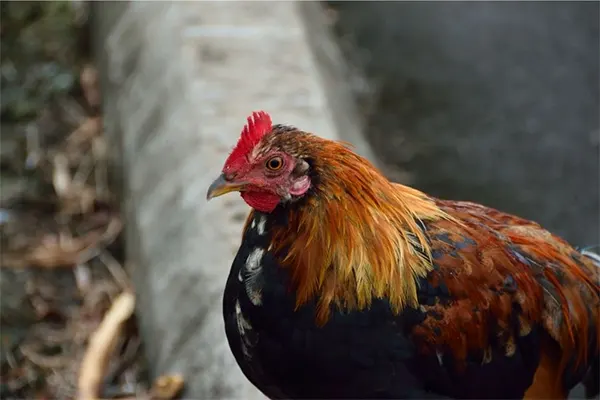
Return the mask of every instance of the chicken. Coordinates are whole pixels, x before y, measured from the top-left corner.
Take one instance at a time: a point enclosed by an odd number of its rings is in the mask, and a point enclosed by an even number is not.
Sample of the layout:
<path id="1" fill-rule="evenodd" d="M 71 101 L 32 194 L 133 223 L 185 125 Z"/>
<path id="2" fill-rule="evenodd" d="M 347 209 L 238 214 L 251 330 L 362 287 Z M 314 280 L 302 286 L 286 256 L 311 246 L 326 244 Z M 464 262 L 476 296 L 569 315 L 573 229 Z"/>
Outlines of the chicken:
<path id="1" fill-rule="evenodd" d="M 470 202 L 438 200 L 415 189 L 388 181 L 375 167 L 344 143 L 327 140 L 287 125 L 273 125 L 267 112 L 255 112 L 248 120 L 220 175 L 207 191 L 208 200 L 236 190 L 252 209 L 243 230 L 243 238 L 226 283 L 223 302 L 225 329 L 230 348 L 245 376 L 269 398 L 307 399 L 444 398 L 565 398 L 571 388 L 584 380 L 590 397 L 597 395 L 600 333 L 600 257 L 590 252 L 580 251 L 536 223 Z"/>

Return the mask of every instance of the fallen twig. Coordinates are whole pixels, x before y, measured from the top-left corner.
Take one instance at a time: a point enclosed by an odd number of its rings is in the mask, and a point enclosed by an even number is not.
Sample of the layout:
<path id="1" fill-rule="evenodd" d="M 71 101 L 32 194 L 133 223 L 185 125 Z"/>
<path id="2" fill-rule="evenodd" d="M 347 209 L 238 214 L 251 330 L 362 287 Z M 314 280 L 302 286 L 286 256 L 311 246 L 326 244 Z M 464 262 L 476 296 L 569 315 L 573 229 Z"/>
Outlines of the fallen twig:
<path id="1" fill-rule="evenodd" d="M 36 247 L 28 249 L 25 254 L 5 252 L 1 255 L 2 261 L 0 265 L 6 268 L 20 268 L 33 267 L 48 268 L 67 267 L 72 268 L 75 264 L 87 262 L 93 255 L 89 252 L 96 247 L 102 238 L 102 233 L 98 231 L 93 231 L 81 237 L 73 237 L 68 233 L 63 232 L 56 236 L 51 234 L 46 235 Z"/>
<path id="2" fill-rule="evenodd" d="M 148 392 L 129 397 L 125 397 L 121 400 L 171 400 L 176 398 L 182 390 L 184 385 L 184 378 L 178 375 L 161 375 L 154 382 L 151 389 Z"/>
<path id="3" fill-rule="evenodd" d="M 50 369 L 57 368 L 61 368 L 67 365 L 70 361 L 66 355 L 62 354 L 54 356 L 50 356 L 42 354 L 39 348 L 44 346 L 46 344 L 38 342 L 39 343 L 28 343 L 20 345 L 20 350 L 23 355 L 31 362 L 36 365 L 40 367 Z"/>
<path id="4" fill-rule="evenodd" d="M 78 167 L 73 178 L 73 184 L 77 187 L 84 187 L 87 180 L 94 169 L 95 165 L 95 160 L 91 157 L 83 157 Z"/>
<path id="5" fill-rule="evenodd" d="M 135 297 L 133 293 L 129 292 L 123 292 L 116 298 L 111 307 L 106 314 L 100 325 L 90 338 L 88 347 L 82 360 L 78 382 L 78 399 L 85 400 L 93 400 L 99 398 L 101 385 L 108 362 L 122 329 L 124 323 L 130 318 L 133 313 L 135 304 Z"/>
<path id="6" fill-rule="evenodd" d="M 122 266 L 109 252 L 105 251 L 101 251 L 98 255 L 98 259 L 105 265 L 117 284 L 123 289 L 127 289 L 131 286 L 127 274 Z"/>
<path id="7" fill-rule="evenodd" d="M 92 282 L 92 276 L 90 267 L 84 263 L 80 263 L 75 266 L 74 270 L 73 270 L 77 287 L 80 293 L 84 293 L 88 291 L 91 286 Z"/>
<path id="8" fill-rule="evenodd" d="M 183 377 L 176 375 L 164 375 L 157 378 L 154 383 L 150 391 L 150 398 L 153 400 L 170 400 L 175 398 L 181 391 L 183 389 L 184 381 Z"/>
<path id="9" fill-rule="evenodd" d="M 91 65 L 86 65 L 82 70 L 80 77 L 81 86 L 88 104 L 93 107 L 99 107 L 101 100 L 101 96 L 99 88 L 99 80 L 98 73 L 95 67 Z"/>
<path id="10" fill-rule="evenodd" d="M 116 381 L 117 377 L 121 376 L 126 373 L 127 369 L 131 367 L 136 361 L 138 354 L 140 350 L 141 342 L 140 338 L 135 336 L 127 341 L 124 347 L 125 347 L 119 359 L 110 369 L 105 378 L 105 382 L 111 382 Z"/>
<path id="11" fill-rule="evenodd" d="M 102 134 L 102 122 L 100 117 L 89 117 L 65 139 L 68 153 L 75 151 L 80 146 L 84 145 L 89 146 L 92 140 L 97 136 Z"/>
<path id="12" fill-rule="evenodd" d="M 68 162 L 67 158 L 61 153 L 54 155 L 53 162 L 53 167 L 54 165 L 52 180 L 54 188 L 56 193 L 59 198 L 65 197 L 71 190 L 71 186 L 72 180 L 69 169 Z"/>
<path id="13" fill-rule="evenodd" d="M 66 267 L 71 268 L 77 265 L 85 263 L 97 256 L 116 239 L 122 228 L 121 219 L 114 215 L 103 230 L 97 229 L 75 237 L 68 232 L 62 232 L 58 235 L 50 234 L 45 235 L 37 245 L 16 251 L 12 250 L 6 250 L 0 254 L 0 268 L 25 268 L 29 267 L 50 268 Z M 124 274 L 111 271 L 115 276 L 122 278 L 119 283 L 124 289 L 123 278 Z"/>

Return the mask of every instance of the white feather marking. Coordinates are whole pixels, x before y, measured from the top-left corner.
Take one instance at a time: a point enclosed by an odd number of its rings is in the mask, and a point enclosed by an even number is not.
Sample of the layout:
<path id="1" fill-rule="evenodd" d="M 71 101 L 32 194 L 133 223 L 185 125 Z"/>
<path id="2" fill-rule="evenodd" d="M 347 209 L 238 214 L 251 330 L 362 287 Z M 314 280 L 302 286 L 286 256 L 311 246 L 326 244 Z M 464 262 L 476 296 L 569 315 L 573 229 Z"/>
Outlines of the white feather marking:
<path id="1" fill-rule="evenodd" d="M 259 272 L 261 268 L 261 264 L 262 258 L 264 254 L 264 249 L 260 248 L 255 248 L 250 254 L 247 258 L 246 263 L 246 268 L 250 274 Z"/>
<path id="2" fill-rule="evenodd" d="M 436 351 L 436 355 L 439 363 L 441 367 L 442 365 L 443 367 L 443 355 L 440 351 Z"/>
<path id="3" fill-rule="evenodd" d="M 260 216 L 258 224 L 258 228 L 257 230 L 259 235 L 263 235 L 265 232 L 265 228 L 266 220 L 265 216 Z"/>
<path id="4" fill-rule="evenodd" d="M 246 288 L 246 292 L 251 302 L 254 306 L 258 306 L 262 305 L 262 294 L 260 290 L 261 289 L 255 289 L 247 285 Z"/>
<path id="5" fill-rule="evenodd" d="M 589 258 L 593 261 L 596 266 L 600 268 L 600 255 L 595 253 L 588 250 L 583 250 L 582 249 L 581 254 Z"/>
<path id="6" fill-rule="evenodd" d="M 256 226 L 256 220 L 253 218 L 251 222 L 251 227 L 253 230 Z"/>
<path id="7" fill-rule="evenodd" d="M 245 283 L 246 292 L 253 305 L 258 306 L 262 304 L 262 296 L 261 289 L 257 283 L 257 278 L 261 271 L 262 267 L 261 263 L 265 250 L 260 248 L 256 248 L 251 252 L 246 261 L 245 267 L 248 273 L 248 277 Z"/>
<path id="8" fill-rule="evenodd" d="M 249 322 L 245 319 L 242 313 L 241 308 L 239 301 L 240 300 L 236 300 L 235 306 L 236 318 L 240 334 L 243 336 L 246 330 L 250 330 L 253 328 L 252 327 Z"/>
<path id="9" fill-rule="evenodd" d="M 241 344 L 242 350 L 244 354 L 247 358 L 251 358 L 251 355 L 249 351 L 250 344 L 248 339 L 245 333 L 253 328 L 248 321 L 244 317 L 242 313 L 240 304 L 238 299 L 236 300 L 235 307 L 236 320 L 241 339 Z"/>

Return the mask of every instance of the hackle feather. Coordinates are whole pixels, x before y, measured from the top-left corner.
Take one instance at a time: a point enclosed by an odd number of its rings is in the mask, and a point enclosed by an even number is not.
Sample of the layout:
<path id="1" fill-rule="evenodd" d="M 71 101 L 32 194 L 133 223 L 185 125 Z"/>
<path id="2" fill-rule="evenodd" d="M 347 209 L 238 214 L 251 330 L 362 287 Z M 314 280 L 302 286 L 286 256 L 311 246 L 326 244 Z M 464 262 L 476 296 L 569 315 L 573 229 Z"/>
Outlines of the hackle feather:
<path id="1" fill-rule="evenodd" d="M 427 240 L 419 225 L 419 220 L 449 218 L 426 195 L 414 189 L 389 182 L 365 159 L 352 152 L 344 143 L 327 141 L 311 135 L 302 133 L 294 136 L 295 148 L 289 151 L 309 156 L 317 182 L 313 189 L 315 193 L 306 200 L 302 207 L 289 210 L 287 229 L 276 230 L 273 243 L 283 255 L 282 264 L 291 270 L 295 287 L 297 306 L 304 304 L 318 294 L 317 321 L 322 324 L 327 321 L 332 303 L 343 309 L 362 309 L 368 306 L 374 298 L 388 298 L 393 311 L 398 312 L 404 307 L 417 305 L 416 277 L 424 277 L 432 267 L 431 254 Z M 278 143 L 285 148 L 288 143 Z"/>

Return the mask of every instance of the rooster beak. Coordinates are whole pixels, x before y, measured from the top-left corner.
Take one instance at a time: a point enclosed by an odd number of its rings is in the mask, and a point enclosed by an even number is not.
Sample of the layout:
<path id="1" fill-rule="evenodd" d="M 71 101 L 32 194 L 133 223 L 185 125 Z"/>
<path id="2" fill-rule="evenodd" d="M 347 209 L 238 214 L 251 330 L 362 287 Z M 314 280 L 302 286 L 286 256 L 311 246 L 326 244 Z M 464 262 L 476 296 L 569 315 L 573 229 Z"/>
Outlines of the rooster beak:
<path id="1" fill-rule="evenodd" d="M 245 186 L 243 183 L 233 182 L 227 181 L 223 173 L 209 186 L 207 193 L 207 200 L 224 195 L 225 194 L 234 191 L 239 191 Z"/>

